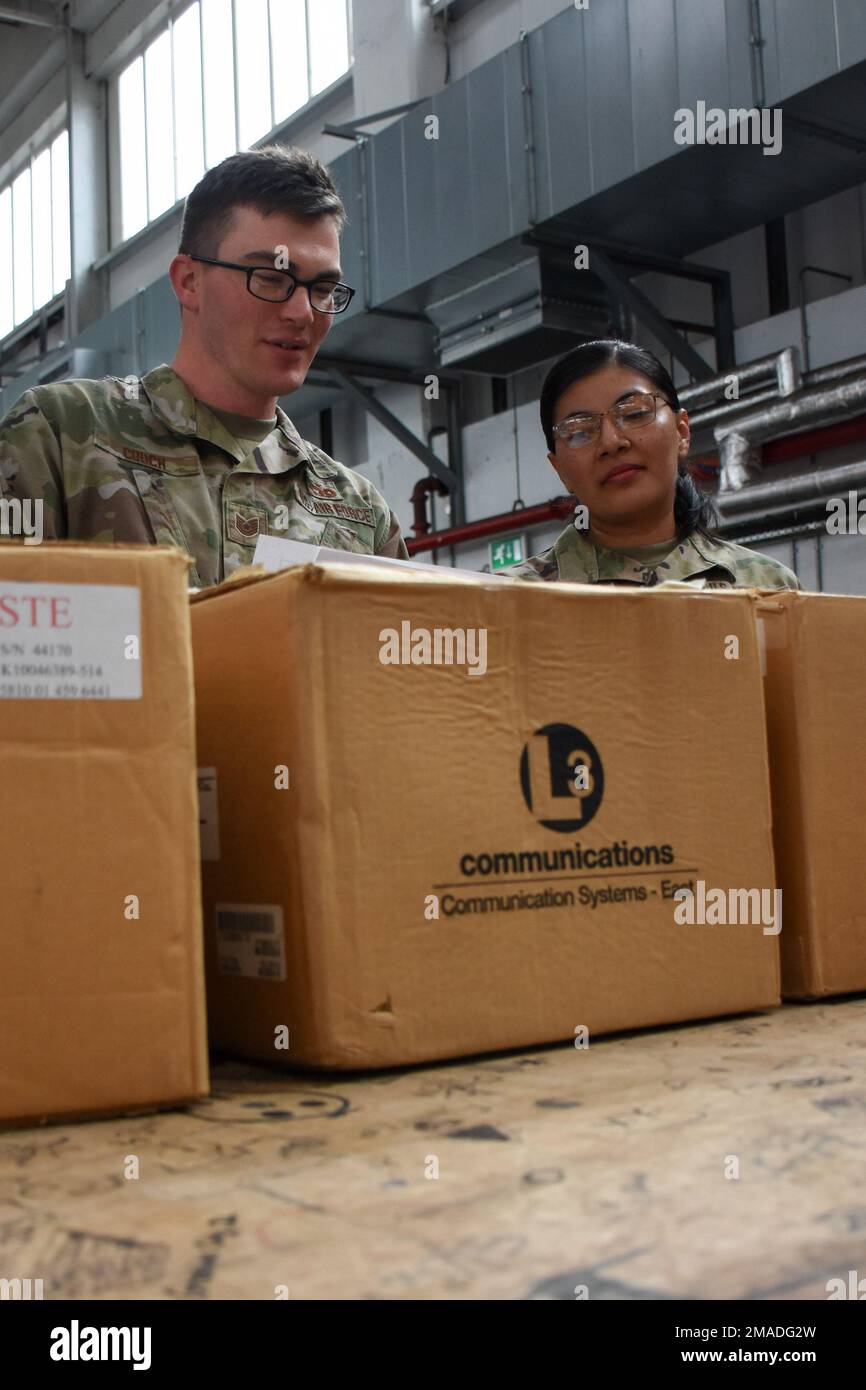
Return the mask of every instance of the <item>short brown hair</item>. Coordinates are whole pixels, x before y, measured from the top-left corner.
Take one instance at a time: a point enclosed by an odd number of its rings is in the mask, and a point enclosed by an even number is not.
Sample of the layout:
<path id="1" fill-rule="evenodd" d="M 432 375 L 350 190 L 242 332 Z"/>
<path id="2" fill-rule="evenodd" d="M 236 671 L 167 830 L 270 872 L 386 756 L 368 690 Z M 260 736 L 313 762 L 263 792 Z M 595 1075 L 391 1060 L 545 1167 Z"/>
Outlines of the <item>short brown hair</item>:
<path id="1" fill-rule="evenodd" d="M 284 213 L 302 220 L 312 220 L 325 215 L 334 216 L 339 232 L 347 220 L 346 210 L 326 167 L 313 155 L 295 147 L 272 145 L 259 149 L 244 151 L 228 157 L 207 172 L 186 198 L 179 248 L 180 253 L 215 257 L 229 225 L 234 208 L 249 205 L 263 214 Z"/>

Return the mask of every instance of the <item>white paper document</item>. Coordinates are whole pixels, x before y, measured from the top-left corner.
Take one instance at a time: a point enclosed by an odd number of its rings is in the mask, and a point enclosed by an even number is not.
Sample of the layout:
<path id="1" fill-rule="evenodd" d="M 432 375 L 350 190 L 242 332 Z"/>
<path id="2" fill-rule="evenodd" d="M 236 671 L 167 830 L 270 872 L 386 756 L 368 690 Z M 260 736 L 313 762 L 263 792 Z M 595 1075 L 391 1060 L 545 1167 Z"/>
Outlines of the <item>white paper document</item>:
<path id="1" fill-rule="evenodd" d="M 481 583 L 517 582 L 504 575 L 483 573 L 401 559 L 342 550 L 292 540 L 270 535 L 259 535 L 252 563 L 261 565 L 272 573 L 297 564 L 354 564 L 378 567 L 390 567 L 401 571 L 414 570 L 428 576 L 446 577 L 458 581 Z"/>

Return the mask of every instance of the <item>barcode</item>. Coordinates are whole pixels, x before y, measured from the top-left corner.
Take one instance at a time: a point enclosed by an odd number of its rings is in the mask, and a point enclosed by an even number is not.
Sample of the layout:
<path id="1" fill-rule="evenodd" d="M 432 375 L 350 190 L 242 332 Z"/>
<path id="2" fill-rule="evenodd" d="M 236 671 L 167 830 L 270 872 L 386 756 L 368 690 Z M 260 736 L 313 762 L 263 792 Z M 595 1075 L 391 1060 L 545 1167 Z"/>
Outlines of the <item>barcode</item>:
<path id="1" fill-rule="evenodd" d="M 228 910 L 217 909 L 217 925 L 218 931 L 223 940 L 243 939 L 251 935 L 273 934 L 276 928 L 273 914 L 258 911 Z"/>
<path id="2" fill-rule="evenodd" d="M 260 903 L 216 903 L 214 915 L 219 972 L 224 975 L 262 980 L 282 981 L 286 977 L 283 910 L 281 905 Z"/>

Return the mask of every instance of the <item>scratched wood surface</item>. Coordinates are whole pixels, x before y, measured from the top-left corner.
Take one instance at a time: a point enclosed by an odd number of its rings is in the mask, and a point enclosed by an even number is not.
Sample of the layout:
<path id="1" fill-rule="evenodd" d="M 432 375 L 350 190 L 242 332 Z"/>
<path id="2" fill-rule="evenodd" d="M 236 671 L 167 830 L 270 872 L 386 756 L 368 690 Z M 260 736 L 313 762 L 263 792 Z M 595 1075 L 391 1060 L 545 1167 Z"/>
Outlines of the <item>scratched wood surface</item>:
<path id="1" fill-rule="evenodd" d="M 486 1299 L 569 1298 L 584 1284 L 590 1298 L 826 1298 L 826 1280 L 866 1269 L 866 998 L 860 998 L 593 1041 L 585 1051 L 570 1045 L 355 1078 L 292 1075 L 227 1061 L 214 1067 L 212 1097 L 181 1112 L 0 1133 L 0 1277 L 43 1278 L 45 1298 L 272 1298 L 281 1284 L 291 1299 Z M 123 1177 L 129 1154 L 139 1159 L 139 1180 Z"/>

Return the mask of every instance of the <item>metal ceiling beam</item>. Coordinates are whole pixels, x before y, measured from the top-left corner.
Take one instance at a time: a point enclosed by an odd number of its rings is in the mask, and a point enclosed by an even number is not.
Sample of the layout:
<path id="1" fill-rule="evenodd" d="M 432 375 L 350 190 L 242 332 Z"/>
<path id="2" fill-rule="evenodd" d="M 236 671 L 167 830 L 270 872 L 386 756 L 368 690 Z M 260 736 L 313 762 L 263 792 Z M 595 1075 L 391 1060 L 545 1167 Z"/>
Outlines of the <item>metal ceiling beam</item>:
<path id="1" fill-rule="evenodd" d="M 67 307 L 66 334 L 71 339 L 106 313 L 106 277 L 94 270 L 94 264 L 107 249 L 108 203 L 105 106 L 106 90 L 104 83 L 87 79 L 85 68 L 85 34 L 71 30 L 67 31 L 66 67 L 67 89 L 67 122 L 70 156 L 70 246 L 71 260 Z"/>
<path id="2" fill-rule="evenodd" d="M 450 21 L 458 19 L 464 14 L 479 4 L 481 0 L 430 0 L 431 13 L 435 17 L 446 12 Z"/>
<path id="3" fill-rule="evenodd" d="M 22 9 L 14 6 L 0 5 L 0 23 L 8 23 L 48 28 L 63 28 L 63 23 L 57 16 L 52 5 L 44 5 L 36 9 Z"/>
<path id="4" fill-rule="evenodd" d="M 414 434 L 366 387 L 359 382 L 347 371 L 329 364 L 328 369 L 334 380 L 375 418 L 408 450 L 420 461 L 430 473 L 444 483 L 451 494 L 458 490 L 458 475 L 439 459 L 432 449 Z"/>
<path id="5" fill-rule="evenodd" d="M 866 154 L 866 130 L 859 131 L 853 126 L 845 130 L 836 125 L 805 118 L 785 111 L 783 116 L 785 128 L 795 130 L 809 138 L 823 140 L 860 154 Z"/>
<path id="6" fill-rule="evenodd" d="M 317 373 L 330 373 L 334 370 L 339 370 L 359 378 L 388 381 L 403 384 L 425 386 L 431 373 L 418 369 L 396 367 L 390 364 L 319 354 L 315 359 L 307 378 Z M 460 374 L 436 369 L 434 373 L 440 385 L 451 386 L 461 380 Z"/>
<path id="7" fill-rule="evenodd" d="M 673 327 L 669 321 L 633 283 L 617 269 L 602 251 L 592 245 L 589 254 L 592 269 L 604 283 L 617 301 L 626 305 L 664 345 L 685 368 L 694 380 L 701 381 L 714 376 L 714 370 Z"/>
<path id="8" fill-rule="evenodd" d="M 736 362 L 731 282 L 730 271 L 647 251 L 633 245 L 594 237 L 572 226 L 564 236 L 562 230 L 552 233 L 537 228 L 520 238 L 525 244 L 536 246 L 550 257 L 561 259 L 563 266 L 569 267 L 572 263 L 574 245 L 583 244 L 592 247 L 592 257 L 603 253 L 621 266 L 634 266 L 634 273 L 653 273 L 695 281 L 709 285 L 712 296 L 714 322 L 712 326 L 690 325 L 685 321 L 667 320 L 672 327 L 704 332 L 715 337 L 718 370 L 733 368 Z M 636 294 L 642 293 L 633 286 Z"/>
<path id="9" fill-rule="evenodd" d="M 714 323 L 713 333 L 716 345 L 716 371 L 728 371 L 736 366 L 736 353 L 733 310 L 733 302 L 730 278 L 726 272 L 726 280 L 713 280 L 711 286 Z"/>
<path id="10" fill-rule="evenodd" d="M 351 123 L 341 125 L 326 123 L 322 126 L 322 132 L 335 137 L 356 141 L 368 133 L 362 128 L 391 117 L 405 114 L 421 103 L 429 101 L 430 97 L 416 98 L 393 107 L 365 116 L 360 116 L 353 119 Z"/>
<path id="11" fill-rule="evenodd" d="M 571 264 L 575 245 L 582 244 L 593 247 L 596 252 L 602 251 L 620 263 L 638 266 L 642 272 L 655 271 L 661 273 L 710 283 L 729 279 L 729 271 L 696 262 L 647 250 L 634 244 L 596 235 L 573 223 L 567 224 L 559 220 L 557 232 L 549 232 L 542 228 L 536 228 L 520 237 L 524 244 L 561 252 L 564 260 Z"/>

